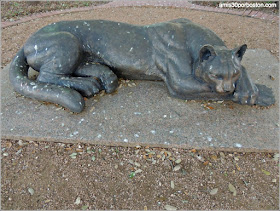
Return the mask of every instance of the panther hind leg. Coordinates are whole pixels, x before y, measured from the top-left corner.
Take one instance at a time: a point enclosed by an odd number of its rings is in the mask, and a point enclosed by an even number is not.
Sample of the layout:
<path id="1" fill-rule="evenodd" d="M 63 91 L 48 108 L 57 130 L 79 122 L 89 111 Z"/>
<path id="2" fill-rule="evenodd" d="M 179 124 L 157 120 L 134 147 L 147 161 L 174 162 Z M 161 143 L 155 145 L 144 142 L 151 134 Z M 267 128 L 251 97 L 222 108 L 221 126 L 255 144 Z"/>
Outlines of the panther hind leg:
<path id="1" fill-rule="evenodd" d="M 34 36 L 29 40 L 25 46 L 25 52 L 27 56 L 27 60 L 31 67 L 38 70 L 39 68 L 39 76 L 37 77 L 37 81 L 71 88 L 79 92 L 83 96 L 88 97 L 92 96 L 100 91 L 101 87 L 97 79 L 91 78 L 74 77 L 73 73 L 77 68 L 81 61 L 82 52 L 79 40 L 75 36 L 70 33 L 66 32 L 56 32 L 54 33 L 50 33 L 38 34 Z"/>

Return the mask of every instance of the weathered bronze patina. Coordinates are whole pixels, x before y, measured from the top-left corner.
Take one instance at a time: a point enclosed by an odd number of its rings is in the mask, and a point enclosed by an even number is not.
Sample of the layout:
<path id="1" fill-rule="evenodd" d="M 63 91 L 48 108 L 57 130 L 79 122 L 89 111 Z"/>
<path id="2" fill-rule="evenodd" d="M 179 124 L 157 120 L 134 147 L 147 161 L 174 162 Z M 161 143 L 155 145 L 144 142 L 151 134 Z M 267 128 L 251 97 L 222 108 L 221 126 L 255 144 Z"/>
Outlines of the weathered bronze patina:
<path id="1" fill-rule="evenodd" d="M 256 104 L 266 106 L 273 104 L 275 100 L 271 90 L 264 85 L 255 85 L 250 78 L 245 68 L 240 64 L 247 47 L 245 44 L 235 49 L 227 49 L 223 41 L 212 31 L 196 24 L 187 19 L 177 19 L 167 22 L 142 26 L 102 20 L 68 21 L 53 23 L 41 29 L 31 36 L 23 47 L 17 54 L 10 66 L 10 80 L 15 90 L 25 96 L 42 101 L 57 103 L 75 112 L 81 112 L 84 107 L 84 97 L 90 97 L 102 90 L 111 93 L 118 87 L 118 76 L 129 79 L 152 80 L 163 80 L 172 96 L 183 99 L 226 100 L 230 100 L 242 104 L 252 105 Z M 36 80 L 29 79 L 27 75 L 29 66 L 40 72 Z"/>

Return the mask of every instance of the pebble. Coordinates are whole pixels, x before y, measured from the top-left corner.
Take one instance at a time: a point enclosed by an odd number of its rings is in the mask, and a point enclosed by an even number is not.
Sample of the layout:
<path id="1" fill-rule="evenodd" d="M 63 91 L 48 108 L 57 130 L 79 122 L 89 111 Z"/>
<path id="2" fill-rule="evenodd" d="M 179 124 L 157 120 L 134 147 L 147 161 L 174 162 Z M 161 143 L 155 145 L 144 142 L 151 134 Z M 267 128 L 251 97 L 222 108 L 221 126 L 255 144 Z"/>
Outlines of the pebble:
<path id="1" fill-rule="evenodd" d="M 171 188 L 174 189 L 175 187 L 174 181 L 171 181 Z"/>
<path id="2" fill-rule="evenodd" d="M 138 167 L 142 166 L 139 164 L 140 163 L 134 162 L 134 165 Z"/>
<path id="3" fill-rule="evenodd" d="M 181 166 L 180 165 L 176 165 L 173 170 L 173 171 L 177 171 L 181 169 Z"/>
<path id="4" fill-rule="evenodd" d="M 21 153 L 22 149 L 19 149 L 16 153 L 16 155 L 19 155 Z"/>
<path id="5" fill-rule="evenodd" d="M 225 158 L 225 154 L 222 152 L 220 152 L 220 156 L 223 158 Z"/>
<path id="6" fill-rule="evenodd" d="M 28 188 L 28 193 L 29 191 L 30 195 L 34 195 L 34 190 L 32 188 Z"/>
<path id="7" fill-rule="evenodd" d="M 135 172 L 135 174 L 140 173 L 143 171 L 141 169 L 137 169 Z"/>
<path id="8" fill-rule="evenodd" d="M 164 209 L 165 208 L 167 210 L 177 210 L 177 208 L 173 206 L 169 205 L 165 205 Z"/>
<path id="9" fill-rule="evenodd" d="M 181 159 L 178 159 L 174 162 L 177 164 L 181 163 Z"/>
<path id="10" fill-rule="evenodd" d="M 215 188 L 210 191 L 210 195 L 214 195 L 217 194 L 218 190 L 218 188 Z"/>
<path id="11" fill-rule="evenodd" d="M 74 204 L 79 205 L 81 202 L 80 196 L 79 198 L 78 196 Z"/>

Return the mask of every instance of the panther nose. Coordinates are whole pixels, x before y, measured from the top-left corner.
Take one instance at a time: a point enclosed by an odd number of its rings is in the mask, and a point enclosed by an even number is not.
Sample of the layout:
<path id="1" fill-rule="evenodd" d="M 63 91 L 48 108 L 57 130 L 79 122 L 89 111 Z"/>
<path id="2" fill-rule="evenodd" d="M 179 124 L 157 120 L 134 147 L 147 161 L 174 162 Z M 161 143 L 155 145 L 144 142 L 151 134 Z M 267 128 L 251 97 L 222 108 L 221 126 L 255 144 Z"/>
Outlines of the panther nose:
<path id="1" fill-rule="evenodd" d="M 224 92 L 232 92 L 234 90 L 234 86 L 230 83 L 224 83 L 223 90 L 224 88 Z"/>

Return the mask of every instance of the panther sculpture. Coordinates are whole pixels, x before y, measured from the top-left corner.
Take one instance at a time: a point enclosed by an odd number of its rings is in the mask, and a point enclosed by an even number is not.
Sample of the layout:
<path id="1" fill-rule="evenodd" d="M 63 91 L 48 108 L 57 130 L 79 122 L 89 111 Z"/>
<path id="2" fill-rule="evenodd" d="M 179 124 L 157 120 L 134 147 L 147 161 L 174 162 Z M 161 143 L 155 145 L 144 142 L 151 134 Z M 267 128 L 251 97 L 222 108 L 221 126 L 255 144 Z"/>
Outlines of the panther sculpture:
<path id="1" fill-rule="evenodd" d="M 244 67 L 240 64 L 247 47 L 245 44 L 233 49 L 228 49 L 223 42 L 214 32 L 187 19 L 177 19 L 172 21 L 143 26 L 102 20 L 65 21 L 49 24 L 38 31 L 31 36 L 15 57 L 10 66 L 10 80 L 15 90 L 25 96 L 35 99 L 59 104 L 77 113 L 82 111 L 85 105 L 84 97 L 90 97 L 105 89 L 107 94 L 114 92 L 118 86 L 118 77 L 130 79 L 151 80 L 163 80 L 172 96 L 183 99 L 231 100 L 240 104 L 255 105 L 253 104 L 266 105 L 274 103 L 272 92 L 269 88 L 261 85 L 255 86 Z M 28 78 L 28 70 L 30 66 L 40 73 L 35 81 Z M 268 94 L 262 98 L 259 88 Z"/>

